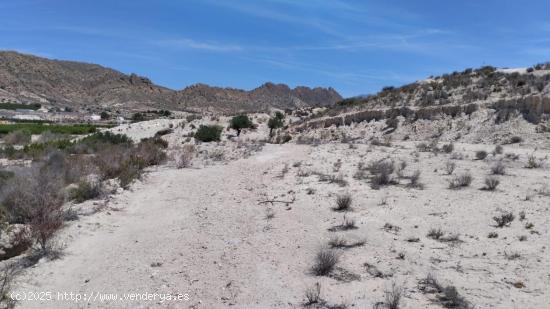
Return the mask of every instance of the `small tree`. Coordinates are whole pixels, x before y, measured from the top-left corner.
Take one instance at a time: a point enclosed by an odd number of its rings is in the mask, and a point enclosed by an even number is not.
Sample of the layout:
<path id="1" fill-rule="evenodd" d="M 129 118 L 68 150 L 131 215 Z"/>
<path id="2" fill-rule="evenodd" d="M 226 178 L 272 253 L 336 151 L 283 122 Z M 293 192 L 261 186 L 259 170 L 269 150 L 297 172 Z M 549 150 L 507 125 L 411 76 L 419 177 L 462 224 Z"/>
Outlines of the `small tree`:
<path id="1" fill-rule="evenodd" d="M 273 134 L 273 130 L 282 127 L 284 123 L 284 114 L 278 111 L 277 110 L 274 117 L 270 118 L 268 122 L 268 126 L 270 130 L 270 136 L 274 135 Z"/>
<path id="2" fill-rule="evenodd" d="M 237 136 L 240 136 L 241 130 L 244 129 L 248 128 L 252 128 L 255 126 L 247 115 L 239 115 L 234 117 L 233 117 L 230 122 L 230 128 L 236 130 L 237 132 Z"/>
<path id="3" fill-rule="evenodd" d="M 110 118 L 110 114 L 106 111 L 102 111 L 100 115 L 100 116 L 102 120 L 106 120 Z"/>

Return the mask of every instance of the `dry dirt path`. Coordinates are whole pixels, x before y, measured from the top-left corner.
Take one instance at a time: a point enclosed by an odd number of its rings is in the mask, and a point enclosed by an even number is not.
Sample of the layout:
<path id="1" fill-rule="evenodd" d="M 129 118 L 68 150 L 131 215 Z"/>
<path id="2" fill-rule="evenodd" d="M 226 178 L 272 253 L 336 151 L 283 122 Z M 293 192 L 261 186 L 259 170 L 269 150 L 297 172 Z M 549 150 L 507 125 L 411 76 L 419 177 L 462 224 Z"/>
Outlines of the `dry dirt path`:
<path id="1" fill-rule="evenodd" d="M 267 145 L 262 152 L 249 158 L 207 168 L 178 170 L 162 167 L 148 174 L 145 179 L 109 202 L 110 209 L 81 219 L 70 224 L 63 232 L 66 245 L 64 258 L 54 261 L 42 262 L 30 269 L 20 278 L 16 291 L 31 296 L 29 292 L 51 292 L 51 302 L 48 295 L 39 295 L 44 301 L 20 301 L 18 307 L 24 308 L 142 308 L 157 307 L 180 308 L 241 308 L 290 307 L 288 302 L 303 294 L 302 270 L 294 271 L 296 277 L 286 275 L 296 264 L 294 253 L 295 247 L 287 247 L 277 238 L 276 234 L 266 235 L 269 225 L 265 219 L 265 206 L 257 205 L 262 192 L 266 192 L 273 175 L 265 172 L 279 167 L 290 157 L 295 160 L 305 157 L 308 151 L 307 147 L 292 145 L 281 146 Z M 188 301 L 99 301 L 104 296 L 98 293 L 117 294 L 119 299 L 126 293 L 180 293 L 188 295 Z M 77 293 L 72 296 L 92 299 L 60 301 L 58 292 Z M 280 233 L 293 234 L 291 228 Z"/>

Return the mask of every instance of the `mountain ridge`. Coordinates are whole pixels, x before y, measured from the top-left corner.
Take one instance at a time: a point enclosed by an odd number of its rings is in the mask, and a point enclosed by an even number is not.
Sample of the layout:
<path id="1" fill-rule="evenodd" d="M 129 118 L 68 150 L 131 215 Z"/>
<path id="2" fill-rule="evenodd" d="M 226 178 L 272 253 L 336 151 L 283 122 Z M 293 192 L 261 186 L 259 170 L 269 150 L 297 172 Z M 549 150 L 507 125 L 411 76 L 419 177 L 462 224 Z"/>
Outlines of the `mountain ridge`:
<path id="1" fill-rule="evenodd" d="M 49 59 L 12 51 L 0 51 L 0 100 L 28 103 L 39 103 L 56 107 L 66 107 L 97 110 L 106 109 L 120 109 L 135 110 L 152 108 L 178 110 L 224 112 L 228 113 L 239 112 L 266 111 L 273 108 L 281 109 L 306 107 L 329 106 L 343 99 L 335 89 L 329 88 L 299 86 L 291 88 L 287 85 L 267 82 L 249 91 L 235 88 L 211 86 L 199 83 L 188 86 L 180 90 L 175 90 L 155 84 L 148 78 L 133 73 L 128 74 L 97 64 L 73 61 Z"/>

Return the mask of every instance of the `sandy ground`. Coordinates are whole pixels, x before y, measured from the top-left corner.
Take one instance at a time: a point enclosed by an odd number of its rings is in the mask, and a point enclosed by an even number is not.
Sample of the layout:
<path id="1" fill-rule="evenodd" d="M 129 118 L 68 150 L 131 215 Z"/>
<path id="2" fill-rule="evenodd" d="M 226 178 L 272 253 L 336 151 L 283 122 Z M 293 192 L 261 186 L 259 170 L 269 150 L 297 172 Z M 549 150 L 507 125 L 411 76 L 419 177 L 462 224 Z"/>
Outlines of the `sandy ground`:
<path id="1" fill-rule="evenodd" d="M 307 145 L 266 145 L 261 152 L 248 158 L 198 169 L 176 169 L 165 166 L 151 170 L 141 182 L 109 201 L 105 210 L 68 224 L 60 238 L 66 245 L 64 256 L 58 260 L 41 262 L 29 270 L 18 280 L 17 293 L 48 291 L 53 293 L 53 301 L 20 301 L 17 306 L 24 308 L 303 308 L 306 289 L 319 281 L 322 296 L 327 305 L 345 304 L 350 308 L 372 308 L 375 303 L 384 300 L 385 291 L 395 282 L 403 291 L 402 308 L 441 308 L 435 296 L 419 291 L 418 282 L 432 272 L 443 284 L 456 286 L 459 293 L 477 308 L 544 308 L 550 304 L 549 207 L 550 197 L 539 194 L 549 182 L 548 168 L 527 169 L 523 167 L 531 150 L 506 145 L 503 152 L 520 154 L 519 160 L 514 161 L 490 154 L 486 160 L 474 160 L 474 152 L 483 148 L 490 152 L 495 146 L 455 144 L 455 152 L 464 154 L 464 159 L 456 160 L 456 175 L 468 171 L 475 177 L 472 186 L 458 190 L 448 190 L 448 180 L 454 177 L 444 174 L 443 167 L 450 158 L 449 154 L 417 153 L 413 142 L 404 142 L 390 147 L 332 143 L 315 147 Z M 400 179 L 398 184 L 373 190 L 367 180 L 353 178 L 360 161 L 365 163 L 385 157 L 408 162 L 403 174 L 407 175 L 419 168 L 424 189 L 407 188 L 407 179 Z M 336 270 L 328 277 L 317 277 L 310 272 L 316 252 L 337 234 L 350 241 L 365 240 L 364 246 L 337 250 L 341 258 Z M 102 301 L 98 300 L 59 301 L 57 292 L 78 293 L 92 298 L 101 293 L 141 293 L 187 293 L 186 301 Z M 491 165 L 501 158 L 507 166 L 507 175 L 498 176 L 502 184 L 493 192 L 480 190 Z M 337 194 L 349 193 L 353 198 L 353 210 L 346 214 L 333 211 Z M 440 228 L 448 234 L 459 234 L 459 242 L 443 242 L 426 237 L 430 228 Z M 492 217 L 504 211 L 514 212 L 516 218 L 509 227 L 496 228 Z M 346 186 L 319 181 L 318 173 L 341 175 L 348 182 Z M 344 215 L 356 221 L 356 230 L 330 232 L 330 228 L 342 223 Z M 290 203 L 258 203 L 272 199 Z M 498 232 L 498 238 L 487 238 L 490 232 Z M 538 151 L 536 155 L 543 158 L 549 153 Z M 525 219 L 520 221 L 519 212 L 525 211 Z"/>

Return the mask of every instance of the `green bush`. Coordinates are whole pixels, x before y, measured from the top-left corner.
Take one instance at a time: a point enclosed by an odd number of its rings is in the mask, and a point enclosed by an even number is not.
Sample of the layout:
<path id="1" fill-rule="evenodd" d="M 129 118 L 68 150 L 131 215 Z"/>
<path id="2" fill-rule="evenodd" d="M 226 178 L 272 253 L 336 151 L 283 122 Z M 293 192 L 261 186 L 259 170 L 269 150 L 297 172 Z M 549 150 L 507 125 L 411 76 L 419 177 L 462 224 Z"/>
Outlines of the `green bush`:
<path id="1" fill-rule="evenodd" d="M 219 141 L 221 136 L 221 133 L 223 129 L 221 126 L 213 125 L 201 125 L 194 135 L 194 138 L 200 141 L 205 142 Z"/>

